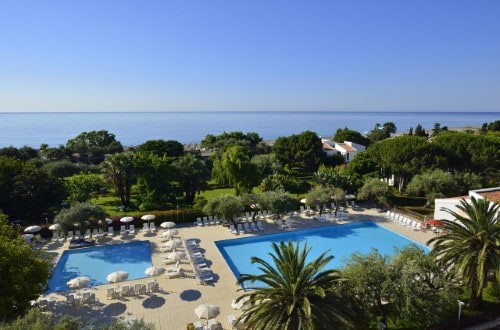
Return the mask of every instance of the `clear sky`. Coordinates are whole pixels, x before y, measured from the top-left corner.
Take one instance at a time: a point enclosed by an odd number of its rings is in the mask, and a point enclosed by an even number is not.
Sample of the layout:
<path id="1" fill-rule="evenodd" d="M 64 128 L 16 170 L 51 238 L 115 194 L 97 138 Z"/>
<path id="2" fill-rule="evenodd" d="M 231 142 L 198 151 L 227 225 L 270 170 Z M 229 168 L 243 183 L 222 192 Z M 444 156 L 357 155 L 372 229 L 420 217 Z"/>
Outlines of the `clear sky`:
<path id="1" fill-rule="evenodd" d="M 153 111 L 198 110 L 302 110 L 476 111 L 500 111 L 500 0 L 494 0 L 246 0 L 85 0 L 81 1 L 55 0 L 1 0 L 0 5 L 0 111 Z"/>

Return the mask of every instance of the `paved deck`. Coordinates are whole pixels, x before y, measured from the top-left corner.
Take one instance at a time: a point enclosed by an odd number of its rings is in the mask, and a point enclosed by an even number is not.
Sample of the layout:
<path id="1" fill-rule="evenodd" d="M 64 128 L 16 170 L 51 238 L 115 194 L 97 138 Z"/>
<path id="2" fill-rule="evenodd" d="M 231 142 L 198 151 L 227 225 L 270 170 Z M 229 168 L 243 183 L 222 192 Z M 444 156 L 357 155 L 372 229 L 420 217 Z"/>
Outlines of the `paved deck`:
<path id="1" fill-rule="evenodd" d="M 192 267 L 187 260 L 182 262 L 184 277 L 168 279 L 161 275 L 154 278 L 159 285 L 160 291 L 154 294 L 114 299 L 107 299 L 106 294 L 107 288 L 119 286 L 115 284 L 107 284 L 87 289 L 96 295 L 97 302 L 89 306 L 71 306 L 66 303 L 67 292 L 53 293 L 40 298 L 49 299 L 52 304 L 49 309 L 56 317 L 64 315 L 73 315 L 95 324 L 109 323 L 115 318 L 120 318 L 125 320 L 138 319 L 153 323 L 157 329 L 185 329 L 187 324 L 199 320 L 193 310 L 201 303 L 211 303 L 220 307 L 220 313 L 217 319 L 225 330 L 230 328 L 226 317 L 231 314 L 239 316 L 239 311 L 231 308 L 231 302 L 242 293 L 236 283 L 235 277 L 216 247 L 213 241 L 256 235 L 260 235 L 283 231 L 273 221 L 269 220 L 264 223 L 266 231 L 253 234 L 235 235 L 230 233 L 228 229 L 220 225 L 200 227 L 194 226 L 178 227 L 180 237 L 184 239 L 196 238 L 204 251 L 205 257 L 210 263 L 210 268 L 215 274 L 215 281 L 209 285 L 199 285 L 195 279 Z M 349 218 L 348 222 L 367 220 L 373 220 L 420 243 L 425 244 L 434 234 L 429 231 L 416 231 L 397 224 L 386 219 L 377 209 L 348 208 Z M 320 223 L 307 216 L 301 214 L 290 217 L 287 221 L 292 225 L 290 230 L 339 225 L 336 223 Z M 153 265 L 163 266 L 162 261 L 162 253 L 159 248 L 160 244 L 160 235 L 146 235 L 139 232 L 134 239 L 151 241 L 152 259 Z M 52 254 L 56 258 L 67 247 L 68 243 L 61 246 L 47 244 L 43 249 Z M 111 239 L 103 240 L 103 244 L 116 243 L 122 241 L 130 241 L 132 238 L 124 239 L 117 235 Z M 120 287 L 126 284 L 146 283 L 152 280 L 152 277 L 119 283 Z"/>

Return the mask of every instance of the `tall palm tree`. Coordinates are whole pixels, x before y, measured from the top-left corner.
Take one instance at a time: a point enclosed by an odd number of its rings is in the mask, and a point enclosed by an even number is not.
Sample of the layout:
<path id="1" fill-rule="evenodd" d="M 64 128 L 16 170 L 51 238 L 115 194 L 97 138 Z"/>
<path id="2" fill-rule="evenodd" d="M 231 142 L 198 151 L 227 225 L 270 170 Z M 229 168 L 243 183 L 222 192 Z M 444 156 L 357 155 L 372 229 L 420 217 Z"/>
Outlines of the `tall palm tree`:
<path id="1" fill-rule="evenodd" d="M 463 199 L 457 207 L 459 211 L 444 208 L 442 209 L 454 217 L 456 221 L 443 220 L 443 234 L 429 240 L 428 244 L 434 243 L 433 253 L 444 267 L 454 270 L 468 286 L 470 290 L 470 307 L 476 309 L 482 307 L 482 294 L 488 280 L 488 276 L 493 274 L 498 281 L 500 274 L 500 227 L 499 204 L 491 202 L 485 199 L 476 199 L 471 196 L 470 203 Z"/>
<path id="2" fill-rule="evenodd" d="M 122 205 L 127 208 L 130 206 L 131 188 L 135 178 L 134 152 L 123 152 L 109 156 L 101 165 L 102 171 L 107 181 L 113 184 L 120 198 Z"/>
<path id="3" fill-rule="evenodd" d="M 317 329 L 337 327 L 347 328 L 351 327 L 351 313 L 347 303 L 342 298 L 336 289 L 337 284 L 342 280 L 339 271 L 332 269 L 322 270 L 334 256 L 327 256 L 326 252 L 307 264 L 306 259 L 310 250 L 306 244 L 300 250 L 300 243 L 294 244 L 290 241 L 271 244 L 275 254 L 269 253 L 274 262 L 274 266 L 264 260 L 257 257 L 252 257 L 250 262 L 259 264 L 259 270 L 263 273 L 258 275 L 242 274 L 238 281 L 239 285 L 248 282 L 252 285 L 257 284 L 251 290 L 239 297 L 237 301 L 245 301 L 242 314 L 237 322 L 244 322 L 245 327 L 249 329 Z"/>

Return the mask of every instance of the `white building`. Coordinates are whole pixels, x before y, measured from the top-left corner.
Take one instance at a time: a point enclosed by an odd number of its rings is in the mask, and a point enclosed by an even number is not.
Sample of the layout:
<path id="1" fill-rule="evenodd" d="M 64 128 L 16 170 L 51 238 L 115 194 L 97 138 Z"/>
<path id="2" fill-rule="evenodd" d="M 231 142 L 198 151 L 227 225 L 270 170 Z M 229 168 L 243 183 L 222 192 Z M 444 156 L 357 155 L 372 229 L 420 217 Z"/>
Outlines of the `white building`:
<path id="1" fill-rule="evenodd" d="M 462 199 L 464 199 L 469 202 L 472 196 L 476 199 L 486 199 L 492 202 L 500 202 L 500 187 L 496 187 L 494 188 L 490 188 L 474 190 L 471 190 L 467 196 L 453 197 L 451 198 L 435 199 L 434 219 L 441 220 L 456 220 L 448 213 L 441 209 L 446 208 L 451 210 L 460 214 L 460 213 L 457 207 Z"/>
<path id="2" fill-rule="evenodd" d="M 323 149 L 327 156 L 332 156 L 338 154 L 342 155 L 344 158 L 346 163 L 349 163 L 355 156 L 358 152 L 365 151 L 366 147 L 349 141 L 345 141 L 342 143 L 337 142 L 326 139 L 322 139 Z"/>

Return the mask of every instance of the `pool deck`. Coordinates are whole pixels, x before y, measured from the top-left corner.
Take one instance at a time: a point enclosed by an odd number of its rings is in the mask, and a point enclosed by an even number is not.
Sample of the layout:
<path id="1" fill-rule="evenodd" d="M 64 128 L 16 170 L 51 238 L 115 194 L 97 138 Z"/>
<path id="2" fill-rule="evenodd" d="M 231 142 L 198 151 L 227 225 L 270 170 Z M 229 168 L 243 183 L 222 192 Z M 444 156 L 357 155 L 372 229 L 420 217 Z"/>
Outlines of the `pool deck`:
<path id="1" fill-rule="evenodd" d="M 237 317 L 241 311 L 231 308 L 231 302 L 242 293 L 231 270 L 215 245 L 214 241 L 274 233 L 283 232 L 272 220 L 267 220 L 264 224 L 266 231 L 249 234 L 237 235 L 231 234 L 227 228 L 219 225 L 201 227 L 192 225 L 177 228 L 182 239 L 197 239 L 211 269 L 215 275 L 215 281 L 207 285 L 197 284 L 191 264 L 186 260 L 182 260 L 183 277 L 168 279 L 163 275 L 154 277 L 98 286 L 84 290 L 95 293 L 97 302 L 88 305 L 72 306 L 66 302 L 69 291 L 54 293 L 40 297 L 50 301 L 48 310 L 56 316 L 70 315 L 80 317 L 87 323 L 92 322 L 96 324 L 109 323 L 115 318 L 126 320 L 140 319 L 155 325 L 156 329 L 185 329 L 188 323 L 199 321 L 193 310 L 200 304 L 209 303 L 219 306 L 220 312 L 216 319 L 224 329 L 231 329 L 226 316 L 233 314 Z M 378 209 L 349 208 L 345 210 L 349 215 L 348 221 L 321 223 L 303 214 L 288 217 L 287 222 L 292 225 L 290 230 L 295 230 L 325 226 L 335 226 L 339 224 L 365 220 L 370 220 L 425 245 L 427 241 L 436 235 L 430 231 L 416 231 L 388 220 Z M 160 289 L 158 293 L 113 299 L 107 299 L 106 294 L 107 289 L 140 283 L 145 284 L 155 279 Z M 129 242 L 133 240 L 150 240 L 153 266 L 170 267 L 162 263 L 162 257 L 164 253 L 159 250 L 161 234 L 149 235 L 139 232 L 133 237 L 124 238 L 117 234 L 112 238 L 103 239 L 102 244 Z M 47 243 L 42 249 L 57 258 L 68 246 L 67 242 L 62 245 Z M 201 324 L 207 324 L 206 320 L 201 320 Z"/>

